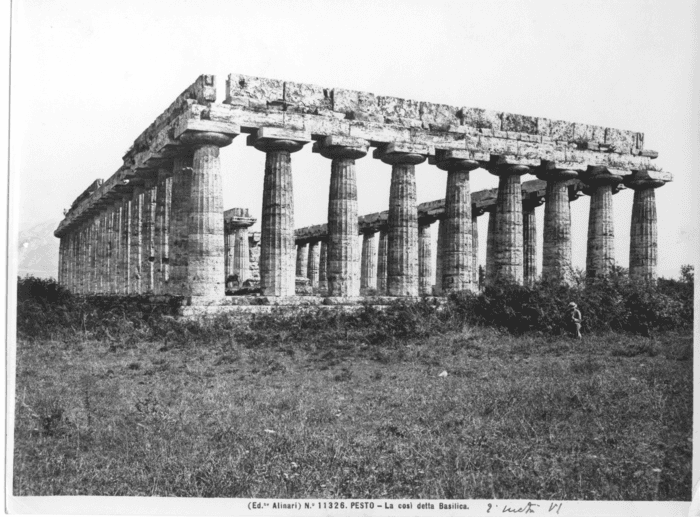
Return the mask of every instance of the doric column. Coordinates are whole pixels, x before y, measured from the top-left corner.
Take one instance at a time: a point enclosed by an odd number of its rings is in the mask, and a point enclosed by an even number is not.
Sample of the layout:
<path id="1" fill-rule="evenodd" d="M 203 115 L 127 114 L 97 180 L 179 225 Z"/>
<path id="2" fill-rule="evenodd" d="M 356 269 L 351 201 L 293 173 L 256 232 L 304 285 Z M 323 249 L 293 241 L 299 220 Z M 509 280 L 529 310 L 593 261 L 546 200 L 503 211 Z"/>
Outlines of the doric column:
<path id="1" fill-rule="evenodd" d="M 143 194 L 142 215 L 142 252 L 141 281 L 141 292 L 146 293 L 155 293 L 155 270 L 156 248 L 155 236 L 156 216 L 156 181 L 152 180 L 148 180 L 145 185 L 145 189 Z"/>
<path id="2" fill-rule="evenodd" d="M 485 284 L 489 286 L 494 285 L 495 275 L 495 248 L 496 226 L 496 214 L 495 205 L 486 210 L 489 214 L 487 229 L 487 244 L 486 253 L 485 276 Z"/>
<path id="3" fill-rule="evenodd" d="M 624 178 L 625 185 L 634 190 L 630 237 L 629 274 L 630 278 L 637 280 L 652 282 L 657 279 L 657 216 L 655 198 L 655 189 L 662 186 L 671 179 L 671 174 L 662 172 L 637 170 L 630 176 Z"/>
<path id="4" fill-rule="evenodd" d="M 121 234 L 120 239 L 121 245 L 120 270 L 121 274 L 120 285 L 120 292 L 127 295 L 131 293 L 131 227 L 131 216 L 132 212 L 131 207 L 131 193 L 126 194 L 122 202 Z"/>
<path id="5" fill-rule="evenodd" d="M 423 296 L 428 296 L 432 294 L 432 254 L 431 249 L 432 245 L 431 228 L 430 221 L 423 223 L 419 223 L 418 231 L 419 237 L 419 252 L 418 256 L 419 282 L 419 294 Z"/>
<path id="6" fill-rule="evenodd" d="M 367 154 L 369 142 L 358 138 L 339 136 L 329 136 L 314 144 L 314 151 L 331 160 L 331 172 L 328 209 L 328 259 L 327 276 L 329 296 L 358 296 L 360 292 L 360 251 L 358 245 L 358 217 L 355 160 L 363 157 Z"/>
<path id="7" fill-rule="evenodd" d="M 123 255 L 122 240 L 122 228 L 123 222 L 122 217 L 123 207 L 123 203 L 121 199 L 116 199 L 114 208 L 115 214 L 114 214 L 112 238 L 113 242 L 113 263 L 112 267 L 113 271 L 112 282 L 112 294 L 123 294 L 122 273 L 122 259 Z"/>
<path id="8" fill-rule="evenodd" d="M 302 242 L 297 245 L 296 264 L 296 277 L 306 277 L 308 270 L 308 243 Z"/>
<path id="9" fill-rule="evenodd" d="M 130 260 L 131 264 L 131 281 L 130 294 L 140 294 L 142 291 L 142 276 L 143 236 L 142 232 L 143 202 L 144 190 L 143 186 L 137 186 L 133 192 L 133 197 L 131 201 L 131 227 L 130 242 L 131 256 Z"/>
<path id="10" fill-rule="evenodd" d="M 107 293 L 113 293 L 113 235 L 114 213 L 113 206 L 109 205 L 106 210 L 105 225 L 105 282 L 104 291 Z"/>
<path id="11" fill-rule="evenodd" d="M 292 184 L 291 153 L 299 151 L 310 139 L 310 134 L 279 128 L 259 128 L 256 134 L 249 136 L 248 145 L 252 145 L 257 149 L 266 153 L 265 171 L 261 226 L 260 279 L 260 286 L 263 294 L 269 296 L 293 296 L 295 292 L 295 254 L 293 188 Z"/>
<path id="12" fill-rule="evenodd" d="M 192 170 L 189 194 L 189 206 L 187 226 L 187 288 L 189 296 L 216 298 L 223 297 L 225 293 L 224 248 L 224 219 L 222 181 L 219 158 L 220 148 L 229 145 L 238 132 L 225 133 L 196 131 L 187 131 L 180 136 L 180 141 L 192 148 Z"/>
<path id="13" fill-rule="evenodd" d="M 95 247 L 94 242 L 94 234 L 95 236 L 94 228 L 95 222 L 93 218 L 86 223 L 86 256 L 85 263 L 86 267 L 85 284 L 85 294 L 93 294 L 94 284 L 94 251 Z"/>
<path id="14" fill-rule="evenodd" d="M 377 257 L 378 255 L 377 264 L 377 293 L 381 295 L 387 294 L 387 269 L 388 247 L 388 228 L 381 228 L 379 234 L 378 248 Z"/>
<path id="15" fill-rule="evenodd" d="M 313 288 L 318 288 L 319 284 L 320 247 L 320 241 L 316 240 L 309 243 L 307 273 L 306 275 L 310 282 L 310 286 Z"/>
<path id="16" fill-rule="evenodd" d="M 158 185 L 156 195 L 156 225 L 155 236 L 157 252 L 156 256 L 155 273 L 155 289 L 157 293 L 164 294 L 169 292 L 170 268 L 169 260 L 170 254 L 171 205 L 172 201 L 172 175 L 174 167 L 168 169 L 163 168 L 158 171 Z"/>
<path id="17" fill-rule="evenodd" d="M 227 259 L 226 272 L 225 276 L 228 283 L 229 277 L 236 276 L 240 286 L 250 277 L 250 261 L 249 238 L 248 228 L 256 222 L 256 219 L 251 217 L 247 208 L 234 208 L 224 212 L 224 217 L 225 237 L 226 241 L 225 248 L 225 255 Z"/>
<path id="18" fill-rule="evenodd" d="M 472 219 L 471 212 L 472 208 L 470 186 L 470 171 L 479 167 L 479 163 L 474 158 L 470 151 L 462 150 L 437 150 L 434 162 L 439 168 L 448 172 L 446 185 L 445 208 L 445 215 L 441 222 L 446 227 L 442 247 L 438 252 L 441 257 L 441 278 L 437 279 L 436 283 L 443 294 L 472 288 L 472 245 Z"/>
<path id="19" fill-rule="evenodd" d="M 586 262 L 586 275 L 588 279 L 607 276 L 611 273 L 615 265 L 614 248 L 614 229 L 612 196 L 614 188 L 620 184 L 622 177 L 612 173 L 603 167 L 590 167 L 586 172 L 581 174 L 581 178 L 588 187 L 584 192 L 591 197 L 590 206 L 588 232 L 588 242 Z"/>
<path id="20" fill-rule="evenodd" d="M 537 279 L 537 232 L 535 212 L 535 208 L 541 204 L 540 199 L 535 198 L 531 200 L 523 201 L 523 273 L 524 285 L 529 286 L 533 286 Z"/>
<path id="21" fill-rule="evenodd" d="M 108 222 L 107 221 L 109 213 L 107 210 L 102 210 L 100 214 L 100 219 L 99 223 L 100 227 L 100 238 L 99 253 L 98 257 L 99 261 L 98 265 L 100 278 L 99 283 L 99 292 L 105 294 L 108 292 L 108 266 L 107 249 L 109 233 L 107 229 Z"/>
<path id="22" fill-rule="evenodd" d="M 122 294 L 121 273 L 122 242 L 121 241 L 122 209 L 122 204 L 120 200 L 115 201 L 114 210 L 112 233 L 113 252 L 112 257 L 113 264 L 112 265 L 111 292 L 114 294 Z"/>
<path id="23" fill-rule="evenodd" d="M 186 296 L 190 293 L 188 285 L 188 238 L 189 234 L 188 221 L 188 215 L 190 211 L 190 196 L 192 177 L 192 155 L 182 154 L 175 157 L 173 164 L 173 172 L 171 186 L 171 209 L 169 231 L 169 271 L 168 294 Z"/>
<path id="24" fill-rule="evenodd" d="M 235 229 L 234 233 L 235 239 L 234 245 L 233 264 L 234 274 L 238 275 L 239 281 L 241 284 L 250 278 L 250 260 L 249 243 L 248 226 L 242 226 Z"/>
<path id="25" fill-rule="evenodd" d="M 327 277 L 327 240 L 323 239 L 320 244 L 319 263 L 319 270 L 318 287 L 320 292 L 326 293 L 328 288 Z"/>
<path id="26" fill-rule="evenodd" d="M 570 202 L 568 188 L 572 180 L 578 176 L 577 171 L 552 167 L 547 168 L 545 162 L 545 167 L 537 172 L 537 178 L 547 181 L 546 194 L 543 242 L 542 275 L 543 280 L 558 283 L 568 284 L 572 281 L 571 222 Z"/>
<path id="27" fill-rule="evenodd" d="M 108 219 L 109 213 L 108 209 L 103 209 L 100 218 L 100 262 L 99 266 L 100 270 L 100 292 L 106 295 L 109 291 L 108 270 L 108 242 L 109 238 L 108 225 Z"/>
<path id="28" fill-rule="evenodd" d="M 375 230 L 365 230 L 362 234 L 362 246 L 361 267 L 360 290 L 361 294 L 365 294 L 370 290 L 376 290 L 377 284 L 377 274 L 375 250 Z"/>
<path id="29" fill-rule="evenodd" d="M 235 248 L 235 235 L 234 230 L 225 223 L 224 226 L 224 247 L 225 269 L 225 274 L 226 282 L 228 282 L 230 277 L 234 276 L 233 267 L 233 256 Z"/>
<path id="30" fill-rule="evenodd" d="M 437 247 L 436 256 L 436 282 L 433 290 L 435 295 L 442 295 L 443 261 L 443 253 L 445 245 L 447 226 L 443 219 L 438 219 L 438 226 Z"/>
<path id="31" fill-rule="evenodd" d="M 478 292 L 480 288 L 479 281 L 478 258 L 479 244 L 478 221 L 478 216 L 484 213 L 483 209 L 476 208 L 476 206 L 472 205 L 472 289 L 476 292 Z"/>
<path id="32" fill-rule="evenodd" d="M 69 273 L 68 284 L 69 288 L 72 292 L 76 292 L 76 281 L 77 259 L 77 254 L 76 245 L 77 237 L 75 229 L 71 229 L 71 233 L 69 235 Z"/>
<path id="33" fill-rule="evenodd" d="M 418 229 L 415 175 L 415 165 L 424 162 L 428 154 L 427 146 L 408 143 L 392 143 L 374 151 L 374 157 L 392 165 L 388 222 L 387 285 L 387 294 L 391 296 L 418 296 Z"/>
<path id="34" fill-rule="evenodd" d="M 521 176 L 530 170 L 527 166 L 517 164 L 497 163 L 490 167 L 488 171 L 500 177 L 496 204 L 495 233 L 493 261 L 493 280 L 495 284 L 501 282 L 523 284 L 523 226 Z"/>
<path id="35" fill-rule="evenodd" d="M 61 236 L 59 242 L 59 259 L 58 266 L 57 283 L 60 285 L 64 285 L 64 249 L 66 244 L 66 240 L 65 236 Z"/>

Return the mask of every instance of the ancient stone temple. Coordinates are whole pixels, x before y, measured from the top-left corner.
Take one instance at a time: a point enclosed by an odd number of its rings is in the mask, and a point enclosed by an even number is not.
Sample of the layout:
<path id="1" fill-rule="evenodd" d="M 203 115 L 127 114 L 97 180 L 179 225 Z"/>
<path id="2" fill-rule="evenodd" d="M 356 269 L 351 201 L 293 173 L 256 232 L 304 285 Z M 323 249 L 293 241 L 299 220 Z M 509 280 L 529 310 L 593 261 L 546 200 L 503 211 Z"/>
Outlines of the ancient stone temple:
<path id="1" fill-rule="evenodd" d="M 260 220 L 259 286 L 263 300 L 280 306 L 295 299 L 297 276 L 309 277 L 308 285 L 323 297 L 305 303 L 336 304 L 370 294 L 388 297 L 409 297 L 477 289 L 477 217 L 489 213 L 486 282 L 533 283 L 537 276 L 535 208 L 544 202 L 542 277 L 567 283 L 571 267 L 570 202 L 585 192 L 591 199 L 588 239 L 587 273 L 590 277 L 608 274 L 614 265 L 613 195 L 624 185 L 635 192 L 631 232 L 630 275 L 650 281 L 656 277 L 656 212 L 654 190 L 673 179 L 653 163 L 658 154 L 645 148 L 643 133 L 488 110 L 408 100 L 343 89 L 232 74 L 227 79 L 225 99 L 217 100 L 215 76 L 201 75 L 134 142 L 117 171 L 106 180 L 95 180 L 75 201 L 54 234 L 60 239 L 59 282 L 78 293 L 178 295 L 190 306 L 245 305 L 225 296 L 227 279 L 247 280 L 250 268 L 247 232 L 255 219 L 243 208 L 224 212 L 219 152 L 240 134 L 247 134 L 247 145 L 266 154 Z M 328 223 L 295 231 L 293 197 L 293 154 L 307 150 L 319 153 L 329 166 Z M 356 172 L 368 158 L 382 161 L 392 181 L 386 212 L 361 217 L 357 212 Z M 418 205 L 414 166 L 426 161 L 436 167 L 436 181 L 446 181 L 446 199 Z M 498 189 L 472 193 L 469 177 L 484 170 L 499 177 Z M 432 256 L 437 258 L 437 273 L 432 272 Z M 432 236 L 437 234 L 437 249 L 431 249 Z"/>

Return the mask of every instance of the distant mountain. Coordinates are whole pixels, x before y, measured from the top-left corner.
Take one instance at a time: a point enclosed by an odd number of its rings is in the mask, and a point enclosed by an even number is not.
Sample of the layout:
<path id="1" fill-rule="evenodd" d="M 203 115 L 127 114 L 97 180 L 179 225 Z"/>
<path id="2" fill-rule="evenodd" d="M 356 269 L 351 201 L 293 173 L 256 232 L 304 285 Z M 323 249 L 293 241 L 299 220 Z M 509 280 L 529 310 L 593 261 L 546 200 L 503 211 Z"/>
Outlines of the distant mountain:
<path id="1" fill-rule="evenodd" d="M 53 232 L 58 226 L 58 220 L 48 220 L 26 230 L 20 231 L 18 242 L 18 275 L 23 277 L 29 275 L 42 278 L 57 277 L 59 249 L 59 239 L 53 236 Z"/>

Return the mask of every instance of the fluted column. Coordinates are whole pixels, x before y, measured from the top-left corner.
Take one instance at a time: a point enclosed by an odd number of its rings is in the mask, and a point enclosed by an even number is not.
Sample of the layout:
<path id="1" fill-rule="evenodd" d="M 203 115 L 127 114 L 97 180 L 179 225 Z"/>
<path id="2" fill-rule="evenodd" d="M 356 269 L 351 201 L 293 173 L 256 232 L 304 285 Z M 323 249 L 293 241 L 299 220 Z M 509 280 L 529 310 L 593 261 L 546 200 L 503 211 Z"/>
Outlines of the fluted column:
<path id="1" fill-rule="evenodd" d="M 123 294 L 122 285 L 122 266 L 121 262 L 122 258 L 122 202 L 116 201 L 114 208 L 113 231 L 112 235 L 113 247 L 113 263 L 112 268 L 113 272 L 112 277 L 112 294 Z"/>
<path id="2" fill-rule="evenodd" d="M 291 153 L 299 151 L 310 139 L 310 135 L 276 128 L 260 128 L 255 135 L 250 135 L 248 143 L 266 154 L 261 226 L 260 279 L 260 286 L 263 294 L 270 296 L 293 296 L 295 292 L 295 251 L 293 194 L 291 160 Z"/>
<path id="3" fill-rule="evenodd" d="M 523 284 L 523 225 L 521 181 L 520 176 L 530 170 L 527 166 L 512 164 L 498 164 L 490 168 L 490 172 L 500 177 L 496 205 L 495 232 L 493 262 L 493 275 L 492 279 L 495 284 L 501 282 L 508 283 Z"/>
<path id="4" fill-rule="evenodd" d="M 377 266 L 375 248 L 375 232 L 372 230 L 367 230 L 363 232 L 361 266 L 361 280 L 360 284 L 361 294 L 365 294 L 371 290 L 376 290 L 377 286 Z"/>
<path id="5" fill-rule="evenodd" d="M 234 242 L 233 265 L 234 274 L 238 275 L 239 282 L 241 284 L 250 278 L 250 258 L 248 225 L 235 228 L 234 233 Z"/>
<path id="6" fill-rule="evenodd" d="M 156 253 L 155 234 L 155 210 L 156 196 L 155 181 L 149 179 L 146 183 L 143 195 L 142 208 L 142 229 L 141 282 L 141 293 L 153 293 L 155 285 L 155 257 Z"/>
<path id="7" fill-rule="evenodd" d="M 307 273 L 306 275 L 310 282 L 310 286 L 313 288 L 318 288 L 319 284 L 320 247 L 321 241 L 310 241 L 308 250 Z"/>
<path id="8" fill-rule="evenodd" d="M 475 291 L 479 291 L 479 283 L 478 258 L 479 244 L 478 221 L 478 216 L 484 214 L 483 210 L 479 209 L 472 205 L 472 289 Z"/>
<path id="9" fill-rule="evenodd" d="M 327 240 L 323 239 L 320 244 L 319 261 L 319 269 L 318 288 L 322 293 L 326 293 L 328 288 L 327 277 Z"/>
<path id="10" fill-rule="evenodd" d="M 296 277 L 306 277 L 308 270 L 308 243 L 304 242 L 297 245 L 296 264 Z"/>
<path id="11" fill-rule="evenodd" d="M 364 157 L 368 150 L 368 142 L 359 138 L 330 136 L 314 144 L 314 151 L 331 160 L 331 172 L 328 208 L 328 264 L 327 268 L 328 296 L 356 296 L 360 295 L 360 251 L 357 237 L 359 232 L 358 221 L 357 194 L 355 160 Z"/>
<path id="12" fill-rule="evenodd" d="M 156 196 L 156 228 L 154 234 L 156 242 L 155 273 L 155 292 L 161 294 L 169 293 L 170 267 L 170 241 L 172 194 L 172 186 L 173 182 L 172 175 L 175 169 L 172 165 L 170 169 L 163 168 L 158 170 L 158 182 Z"/>
<path id="13" fill-rule="evenodd" d="M 655 189 L 662 186 L 671 179 L 669 173 L 639 170 L 624 178 L 625 185 L 633 189 L 634 193 L 630 234 L 629 274 L 631 279 L 650 282 L 654 282 L 657 277 L 657 259 L 658 255 L 657 232 L 657 215 L 655 197 Z"/>
<path id="14" fill-rule="evenodd" d="M 108 239 L 109 235 L 108 228 L 108 222 L 109 210 L 103 210 L 100 215 L 100 247 L 99 260 L 100 282 L 99 291 L 104 294 L 108 293 Z"/>
<path id="15" fill-rule="evenodd" d="M 225 269 L 225 275 L 226 281 L 234 275 L 233 258 L 236 238 L 234 229 L 225 223 L 224 226 L 224 247 Z"/>
<path id="16" fill-rule="evenodd" d="M 114 206 L 108 206 L 106 214 L 105 237 L 106 241 L 105 246 L 105 293 L 113 293 L 114 257 Z"/>
<path id="17" fill-rule="evenodd" d="M 601 167 L 590 167 L 586 172 L 581 174 L 581 178 L 587 186 L 585 192 L 591 197 L 589 217 L 586 265 L 586 276 L 590 279 L 597 277 L 609 276 L 615 266 L 613 204 L 612 199 L 613 189 L 622 181 L 622 177 L 611 173 Z"/>
<path id="18" fill-rule="evenodd" d="M 377 293 L 381 295 L 387 294 L 387 268 L 388 246 L 388 232 L 386 228 L 381 228 L 379 234 L 377 258 Z"/>
<path id="19" fill-rule="evenodd" d="M 122 250 L 121 259 L 121 267 L 120 292 L 123 294 L 131 294 L 131 278 L 132 274 L 131 267 L 131 234 L 132 228 L 131 221 L 132 210 L 131 208 L 132 202 L 130 198 L 132 194 L 128 193 L 124 198 L 122 204 L 121 237 L 121 246 Z"/>
<path id="20" fill-rule="evenodd" d="M 141 270 L 142 266 L 143 244 L 142 234 L 143 200 L 144 188 L 140 186 L 134 189 L 133 196 L 131 203 L 131 227 L 130 242 L 131 256 L 130 260 L 131 264 L 131 278 L 130 291 L 133 295 L 142 293 Z"/>
<path id="21" fill-rule="evenodd" d="M 439 168 L 448 172 L 446 182 L 445 215 L 441 223 L 446 225 L 442 247 L 438 252 L 441 257 L 441 277 L 435 280 L 440 292 L 444 294 L 473 288 L 472 277 L 473 258 L 472 227 L 470 180 L 470 171 L 479 167 L 479 163 L 474 159 L 470 151 L 462 150 L 437 150 L 434 161 Z"/>
<path id="22" fill-rule="evenodd" d="M 418 256 L 419 262 L 418 266 L 419 272 L 419 294 L 423 296 L 428 296 L 432 294 L 432 248 L 431 226 L 429 222 L 425 224 L 419 224 L 419 252 Z"/>
<path id="23" fill-rule="evenodd" d="M 415 166 L 425 161 L 428 151 L 426 146 L 406 143 L 393 143 L 375 151 L 375 157 L 392 166 L 388 221 L 387 286 L 387 294 L 391 296 L 417 296 L 419 292 L 418 279 L 418 218 L 416 198 Z"/>
<path id="24" fill-rule="evenodd" d="M 442 295 L 443 261 L 443 253 L 445 245 L 447 226 L 443 219 L 438 220 L 438 234 L 437 239 L 436 262 L 436 280 L 433 291 L 435 295 Z"/>
<path id="25" fill-rule="evenodd" d="M 542 266 L 542 276 L 543 280 L 557 283 L 568 284 L 572 282 L 571 222 L 570 201 L 568 187 L 572 180 L 578 176 L 577 171 L 554 168 L 546 168 L 537 172 L 538 179 L 547 180 L 544 224 Z"/>
<path id="26" fill-rule="evenodd" d="M 192 171 L 189 193 L 189 207 L 187 225 L 187 272 L 186 279 L 190 296 L 217 298 L 225 296 L 224 275 L 224 242 L 223 229 L 224 219 L 222 182 L 219 157 L 221 147 L 225 147 L 231 143 L 235 134 L 191 131 L 180 135 L 180 141 L 191 147 L 193 153 L 192 160 Z"/>
<path id="27" fill-rule="evenodd" d="M 485 276 L 485 284 L 489 286 L 494 284 L 495 274 L 495 249 L 496 227 L 496 215 L 495 206 L 488 209 L 489 216 L 487 228 L 487 244 L 486 253 Z"/>
<path id="28" fill-rule="evenodd" d="M 523 275 L 524 285 L 531 286 L 535 284 L 537 277 L 537 250 L 536 246 L 537 240 L 537 229 L 536 225 L 535 208 L 540 205 L 538 200 L 523 202 Z"/>

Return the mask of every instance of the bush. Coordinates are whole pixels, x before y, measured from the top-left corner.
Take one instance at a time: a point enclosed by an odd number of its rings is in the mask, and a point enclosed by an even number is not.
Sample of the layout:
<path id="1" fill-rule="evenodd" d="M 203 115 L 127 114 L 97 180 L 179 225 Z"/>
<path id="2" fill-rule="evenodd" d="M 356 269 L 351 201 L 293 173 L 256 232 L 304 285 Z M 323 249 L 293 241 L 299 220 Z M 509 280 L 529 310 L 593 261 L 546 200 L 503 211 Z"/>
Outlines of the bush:
<path id="1" fill-rule="evenodd" d="M 370 346 L 382 345 L 392 347 L 413 339 L 422 339 L 470 325 L 494 327 L 516 334 L 533 331 L 556 335 L 565 331 L 565 311 L 570 301 L 578 303 L 583 319 L 582 330 L 587 333 L 614 331 L 648 335 L 654 331 L 692 327 L 693 318 L 693 270 L 686 268 L 680 280 L 661 279 L 655 284 L 632 282 L 621 269 L 608 278 L 585 281 L 580 277 L 571 287 L 540 282 L 533 286 L 499 285 L 488 287 L 480 293 L 463 292 L 451 295 L 441 308 L 424 300 L 416 303 L 397 302 L 383 311 L 366 305 L 361 312 L 349 314 L 332 311 L 297 311 L 286 314 L 275 313 L 255 316 L 242 320 L 222 315 L 211 320 L 191 321 L 167 317 L 181 300 L 173 296 L 170 304 L 154 304 L 148 296 L 80 296 L 72 294 L 54 281 L 27 277 L 18 280 L 18 334 L 30 339 L 71 337 L 80 332 L 84 338 L 110 341 L 113 348 L 132 346 L 141 341 L 161 341 L 165 347 L 187 347 L 202 343 L 220 344 L 225 349 L 234 339 L 248 348 L 302 343 L 309 346 L 321 348 L 331 345 L 336 348 L 351 341 Z"/>

